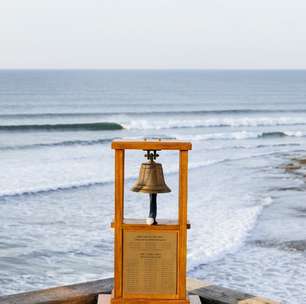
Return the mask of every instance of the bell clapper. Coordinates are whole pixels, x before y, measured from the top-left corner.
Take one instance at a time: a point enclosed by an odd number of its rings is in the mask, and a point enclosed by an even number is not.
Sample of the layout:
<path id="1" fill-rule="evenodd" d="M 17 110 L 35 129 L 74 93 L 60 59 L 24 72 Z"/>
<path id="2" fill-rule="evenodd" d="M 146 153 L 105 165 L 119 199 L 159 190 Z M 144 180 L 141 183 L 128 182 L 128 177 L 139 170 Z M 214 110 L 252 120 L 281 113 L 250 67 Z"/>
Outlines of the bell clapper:
<path id="1" fill-rule="evenodd" d="M 149 217 L 147 219 L 147 224 L 151 225 L 155 225 L 157 224 L 156 220 L 157 212 L 157 193 L 150 193 L 150 208 Z"/>
<path id="2" fill-rule="evenodd" d="M 147 218 L 146 219 L 146 224 L 149 225 L 153 225 L 154 223 L 154 219 L 149 217 Z"/>

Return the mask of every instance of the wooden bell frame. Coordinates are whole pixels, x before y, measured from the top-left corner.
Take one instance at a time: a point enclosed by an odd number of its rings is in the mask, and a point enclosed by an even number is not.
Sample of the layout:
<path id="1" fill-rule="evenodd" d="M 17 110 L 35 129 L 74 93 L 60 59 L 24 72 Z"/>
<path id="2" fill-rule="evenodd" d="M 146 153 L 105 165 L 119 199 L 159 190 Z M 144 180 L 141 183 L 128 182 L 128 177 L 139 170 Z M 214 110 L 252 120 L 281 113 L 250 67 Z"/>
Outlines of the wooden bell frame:
<path id="1" fill-rule="evenodd" d="M 186 265 L 187 243 L 187 229 L 191 227 L 187 222 L 187 204 L 188 182 L 188 151 L 193 148 L 190 142 L 174 140 L 113 140 L 112 147 L 115 151 L 115 216 L 112 225 L 115 234 L 114 245 L 114 286 L 112 298 L 112 304 L 150 303 L 161 304 L 171 303 L 176 304 L 185 304 L 189 303 L 188 296 L 186 292 Z M 178 220 L 174 220 L 158 221 L 158 225 L 148 225 L 143 221 L 135 221 L 124 218 L 124 176 L 125 150 L 175 150 L 179 151 L 179 181 L 178 204 Z M 153 231 L 162 233 L 162 231 L 171 231 L 177 233 L 176 280 L 176 291 L 171 294 L 157 293 L 149 294 L 145 293 L 131 294 L 125 294 L 123 287 L 124 274 L 123 271 L 123 259 L 124 237 L 125 231 Z"/>

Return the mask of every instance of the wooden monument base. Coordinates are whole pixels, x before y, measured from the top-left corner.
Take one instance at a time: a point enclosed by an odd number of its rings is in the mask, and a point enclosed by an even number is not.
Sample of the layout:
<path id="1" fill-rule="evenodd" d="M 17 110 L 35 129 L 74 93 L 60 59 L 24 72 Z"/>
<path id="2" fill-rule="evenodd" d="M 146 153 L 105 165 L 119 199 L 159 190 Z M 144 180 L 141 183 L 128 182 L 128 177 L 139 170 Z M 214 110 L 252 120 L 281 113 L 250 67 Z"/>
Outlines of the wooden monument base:
<path id="1" fill-rule="evenodd" d="M 111 304 L 190 304 L 186 291 L 186 264 L 187 242 L 187 230 L 189 226 L 187 222 L 188 152 L 191 148 L 191 143 L 177 140 L 113 140 L 112 147 L 115 151 L 115 216 L 112 224 L 115 234 L 114 290 Z M 146 156 L 158 156 L 156 151 L 167 150 L 177 150 L 179 155 L 179 176 L 178 209 L 177 220 L 163 220 L 157 217 L 157 224 L 148 225 L 145 219 L 125 219 L 124 214 L 124 176 L 125 150 L 139 150 L 146 151 Z M 152 192 L 145 193 L 154 194 L 154 186 Z M 141 185 L 146 181 L 141 180 Z"/>

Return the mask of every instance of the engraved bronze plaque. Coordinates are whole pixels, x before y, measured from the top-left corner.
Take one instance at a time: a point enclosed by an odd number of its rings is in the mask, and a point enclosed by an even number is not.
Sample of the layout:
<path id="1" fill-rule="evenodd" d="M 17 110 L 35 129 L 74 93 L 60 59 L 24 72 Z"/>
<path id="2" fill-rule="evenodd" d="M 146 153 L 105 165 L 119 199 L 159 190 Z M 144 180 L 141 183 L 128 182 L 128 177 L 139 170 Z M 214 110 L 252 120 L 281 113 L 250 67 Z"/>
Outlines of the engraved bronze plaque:
<path id="1" fill-rule="evenodd" d="M 177 280 L 177 232 L 161 231 L 124 231 L 123 241 L 124 245 L 123 252 L 123 294 L 176 294 Z"/>

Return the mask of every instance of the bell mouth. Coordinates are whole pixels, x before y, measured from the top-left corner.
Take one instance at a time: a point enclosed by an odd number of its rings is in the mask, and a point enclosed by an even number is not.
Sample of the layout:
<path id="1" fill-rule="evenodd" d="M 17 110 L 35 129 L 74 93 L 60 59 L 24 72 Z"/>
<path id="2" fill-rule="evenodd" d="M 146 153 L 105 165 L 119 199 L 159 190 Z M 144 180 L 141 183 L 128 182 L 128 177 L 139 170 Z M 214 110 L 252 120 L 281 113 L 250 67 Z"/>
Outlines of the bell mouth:
<path id="1" fill-rule="evenodd" d="M 171 192 L 171 189 L 166 185 L 162 188 L 158 188 L 154 189 L 151 187 L 145 185 L 141 186 L 142 185 L 137 185 L 135 184 L 131 189 L 131 191 L 135 192 L 150 193 L 148 194 L 159 193 L 167 193 Z"/>

